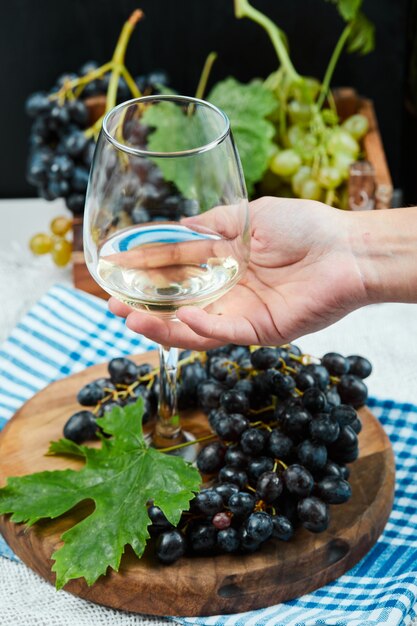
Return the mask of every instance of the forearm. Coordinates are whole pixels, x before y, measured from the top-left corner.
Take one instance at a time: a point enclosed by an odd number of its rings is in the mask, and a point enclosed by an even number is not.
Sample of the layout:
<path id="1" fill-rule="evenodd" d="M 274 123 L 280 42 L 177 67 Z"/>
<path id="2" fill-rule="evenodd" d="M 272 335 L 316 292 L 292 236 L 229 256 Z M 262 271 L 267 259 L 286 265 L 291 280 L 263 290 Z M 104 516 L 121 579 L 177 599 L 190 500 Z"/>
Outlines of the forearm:
<path id="1" fill-rule="evenodd" d="M 350 239 L 353 251 L 356 258 L 363 282 L 368 303 L 385 302 L 404 302 L 417 303 L 417 206 L 413 208 L 382 210 L 352 213 L 346 216 L 350 221 Z"/>

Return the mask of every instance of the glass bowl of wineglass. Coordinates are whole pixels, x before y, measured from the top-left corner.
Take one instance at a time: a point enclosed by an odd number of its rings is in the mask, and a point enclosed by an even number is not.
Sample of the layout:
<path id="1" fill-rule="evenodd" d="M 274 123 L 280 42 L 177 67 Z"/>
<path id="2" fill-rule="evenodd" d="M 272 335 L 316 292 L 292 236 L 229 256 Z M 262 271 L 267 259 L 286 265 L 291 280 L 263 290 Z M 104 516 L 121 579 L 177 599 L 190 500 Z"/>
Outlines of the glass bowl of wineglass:
<path id="1" fill-rule="evenodd" d="M 106 114 L 97 144 L 89 181 L 84 219 L 84 250 L 87 267 L 95 280 L 105 291 L 135 309 L 165 318 L 175 319 L 177 308 L 186 305 L 206 306 L 220 298 L 238 282 L 246 270 L 249 256 L 249 228 L 247 195 L 239 157 L 233 141 L 228 118 L 220 109 L 205 101 L 178 95 L 160 95 L 138 98 L 119 105 Z M 178 349 L 159 345 L 160 363 L 160 382 L 158 413 L 152 437 L 152 444 L 160 448 L 176 446 L 188 437 L 181 428 L 176 401 L 176 377 Z M 223 219 L 210 219 L 211 215 L 220 213 Z"/>

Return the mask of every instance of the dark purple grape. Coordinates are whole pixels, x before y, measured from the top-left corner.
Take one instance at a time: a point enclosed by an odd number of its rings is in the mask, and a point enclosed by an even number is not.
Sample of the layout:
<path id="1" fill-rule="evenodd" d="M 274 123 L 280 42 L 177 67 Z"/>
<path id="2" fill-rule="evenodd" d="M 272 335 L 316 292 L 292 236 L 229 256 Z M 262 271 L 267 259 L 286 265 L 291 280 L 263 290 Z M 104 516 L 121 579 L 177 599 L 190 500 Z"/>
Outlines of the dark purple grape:
<path id="1" fill-rule="evenodd" d="M 297 456 L 301 464 L 306 467 L 311 471 L 321 470 L 325 465 L 327 461 L 327 451 L 326 446 L 318 443 L 315 443 L 309 440 L 305 440 L 297 446 Z"/>
<path id="2" fill-rule="evenodd" d="M 336 420 L 341 427 L 345 426 L 350 425 L 354 422 L 357 417 L 357 413 L 355 409 L 348 405 L 342 404 L 338 406 L 331 409 L 330 415 L 332 419 Z"/>
<path id="3" fill-rule="evenodd" d="M 317 482 L 316 489 L 317 495 L 325 502 L 332 504 L 340 504 L 348 501 L 352 494 L 351 486 L 347 481 L 339 477 L 328 476 Z"/>
<path id="4" fill-rule="evenodd" d="M 66 127 L 70 122 L 70 117 L 68 109 L 65 105 L 61 106 L 56 103 L 56 100 L 49 112 L 48 119 L 51 127 L 57 129 L 61 127 Z"/>
<path id="5" fill-rule="evenodd" d="M 66 197 L 65 203 L 68 209 L 73 213 L 77 215 L 82 213 L 84 209 L 85 201 L 85 194 L 79 193 L 72 193 Z"/>
<path id="6" fill-rule="evenodd" d="M 64 437 L 76 443 L 80 443 L 87 440 L 95 439 L 98 428 L 95 416 L 91 411 L 83 410 L 73 414 L 66 423 L 63 431 Z"/>
<path id="7" fill-rule="evenodd" d="M 244 469 L 248 464 L 251 458 L 243 452 L 239 447 L 235 446 L 228 446 L 224 459 L 227 465 L 241 469 Z"/>
<path id="8" fill-rule="evenodd" d="M 356 418 L 350 425 L 356 434 L 358 434 L 361 432 L 362 428 L 362 423 L 360 419 L 358 418 Z"/>
<path id="9" fill-rule="evenodd" d="M 287 467 L 287 469 L 283 472 L 282 476 L 285 486 L 290 493 L 300 498 L 309 496 L 313 489 L 314 483 L 314 479 L 310 472 L 304 467 L 298 464 L 294 464 Z"/>
<path id="10" fill-rule="evenodd" d="M 340 353 L 330 352 L 325 354 L 321 360 L 322 365 L 325 367 L 332 376 L 340 376 L 347 373 L 349 369 L 349 364 L 346 358 L 341 355 Z"/>
<path id="11" fill-rule="evenodd" d="M 269 382 L 269 392 L 283 399 L 289 398 L 296 387 L 295 380 L 291 376 L 282 374 L 281 372 L 272 369 L 267 371 Z"/>
<path id="12" fill-rule="evenodd" d="M 217 485 L 212 488 L 222 497 L 224 504 L 228 504 L 228 502 L 231 496 L 239 492 L 239 488 L 236 484 L 224 482 Z"/>
<path id="13" fill-rule="evenodd" d="M 337 406 L 341 404 L 341 399 L 336 387 L 331 387 L 326 393 L 327 402 L 330 408 L 331 407 Z"/>
<path id="14" fill-rule="evenodd" d="M 251 536 L 249 534 L 245 526 L 241 526 L 238 532 L 239 538 L 239 548 L 241 552 L 248 553 L 252 553 L 257 551 L 260 546 L 260 542 L 256 540 Z"/>
<path id="15" fill-rule="evenodd" d="M 319 533 L 327 529 L 329 522 L 329 512 L 327 504 L 315 496 L 309 496 L 298 503 L 297 511 L 300 521 L 304 527 L 312 532 Z"/>
<path id="16" fill-rule="evenodd" d="M 223 418 L 217 421 L 215 425 L 215 431 L 222 440 L 229 441 L 237 441 L 241 436 L 249 427 L 249 422 L 245 416 L 236 413 L 228 414 Z"/>
<path id="17" fill-rule="evenodd" d="M 239 547 L 239 535 L 237 530 L 230 527 L 223 530 L 220 530 L 217 535 L 217 547 L 223 552 L 228 553 L 232 553 L 237 551 Z"/>
<path id="18" fill-rule="evenodd" d="M 114 384 L 126 384 L 128 385 L 134 382 L 138 377 L 138 368 L 136 364 L 131 360 L 124 357 L 116 357 L 109 361 L 108 365 L 108 369 L 111 379 Z"/>
<path id="19" fill-rule="evenodd" d="M 110 378 L 107 378 L 103 377 L 93 381 L 93 382 L 107 392 L 114 391 L 117 389 L 113 383 Z"/>
<path id="20" fill-rule="evenodd" d="M 219 477 L 220 482 L 234 483 L 242 490 L 248 482 L 248 478 L 246 472 L 230 466 L 224 466 L 219 472 L 218 479 Z"/>
<path id="21" fill-rule="evenodd" d="M 224 381 L 229 373 L 231 368 L 230 360 L 227 356 L 218 356 L 210 358 L 208 369 L 209 376 L 219 381 Z"/>
<path id="22" fill-rule="evenodd" d="M 159 535 L 156 544 L 156 556 L 162 563 L 167 564 L 173 563 L 185 554 L 186 548 L 186 542 L 182 534 L 177 530 L 170 530 Z"/>
<path id="23" fill-rule="evenodd" d="M 344 471 L 342 467 L 342 466 L 331 460 L 328 460 L 322 471 L 323 478 L 324 477 L 328 477 L 332 476 L 333 477 L 344 478 Z"/>
<path id="24" fill-rule="evenodd" d="M 272 537 L 278 539 L 282 541 L 288 541 L 293 536 L 294 532 L 293 526 L 290 521 L 286 516 L 282 515 L 273 515 L 272 520 L 273 526 Z"/>
<path id="25" fill-rule="evenodd" d="M 161 532 L 173 529 L 173 525 L 169 522 L 165 515 L 159 507 L 151 504 L 148 508 L 148 515 L 152 523 L 153 529 L 159 532 Z"/>
<path id="26" fill-rule="evenodd" d="M 72 157 L 78 157 L 83 154 L 87 144 L 88 140 L 84 133 L 84 132 L 77 130 L 70 134 L 65 137 L 62 141 L 63 147 L 68 154 Z"/>
<path id="27" fill-rule="evenodd" d="M 280 495 L 282 491 L 283 487 L 283 482 L 280 476 L 276 472 L 272 471 L 265 471 L 259 478 L 256 484 L 256 492 L 260 499 L 267 503 L 271 503 L 275 501 Z"/>
<path id="28" fill-rule="evenodd" d="M 304 391 L 310 388 L 317 386 L 316 380 L 312 374 L 305 371 L 301 371 L 295 375 L 294 378 L 297 387 L 300 391 Z"/>
<path id="29" fill-rule="evenodd" d="M 49 170 L 50 177 L 55 180 L 65 179 L 69 179 L 73 175 L 74 169 L 74 163 L 71 158 L 65 155 L 59 155 L 55 156 L 50 165 Z"/>
<path id="30" fill-rule="evenodd" d="M 350 404 L 355 408 L 359 408 L 365 404 L 368 396 L 368 391 L 367 387 L 360 377 L 350 374 L 346 374 L 341 377 L 337 386 L 338 392 L 343 403 Z"/>
<path id="31" fill-rule="evenodd" d="M 264 430 L 259 430 L 255 428 L 249 428 L 244 431 L 240 439 L 240 445 L 243 451 L 247 454 L 252 456 L 256 456 L 260 455 L 263 451 L 267 442 L 268 438 L 268 433 Z"/>
<path id="32" fill-rule="evenodd" d="M 198 384 L 197 391 L 197 397 L 199 404 L 206 413 L 211 409 L 218 408 L 220 403 L 220 398 L 222 394 L 225 390 L 225 387 L 218 381 L 210 378 Z"/>
<path id="33" fill-rule="evenodd" d="M 165 70 L 155 70 L 146 75 L 146 84 L 152 87 L 168 86 L 170 82 L 169 76 Z"/>
<path id="34" fill-rule="evenodd" d="M 326 389 L 330 383 L 330 376 L 328 371 L 323 365 L 312 363 L 304 367 L 307 372 L 312 374 L 321 390 L 326 390 Z"/>
<path id="35" fill-rule="evenodd" d="M 276 348 L 262 347 L 251 353 L 250 358 L 253 368 L 259 370 L 266 370 L 273 367 L 278 364 L 279 360 L 278 358 Z"/>
<path id="36" fill-rule="evenodd" d="M 89 111 L 87 107 L 83 101 L 75 99 L 67 102 L 67 107 L 71 120 L 76 124 L 82 128 L 88 127 L 89 117 Z"/>
<path id="37" fill-rule="evenodd" d="M 221 495 L 213 489 L 204 489 L 195 496 L 193 503 L 195 508 L 197 508 L 203 515 L 212 516 L 219 512 L 223 509 L 223 501 Z"/>
<path id="38" fill-rule="evenodd" d="M 309 411 L 314 414 L 315 413 L 321 412 L 326 408 L 327 402 L 325 394 L 319 389 L 315 388 L 308 388 L 304 393 L 302 399 L 303 406 Z"/>
<path id="39" fill-rule="evenodd" d="M 310 412 L 304 408 L 295 406 L 289 408 L 280 416 L 280 420 L 283 429 L 288 436 L 297 438 L 298 439 L 303 438 L 308 432 L 309 425 L 312 419 Z"/>
<path id="40" fill-rule="evenodd" d="M 217 529 L 211 524 L 195 524 L 190 527 L 188 535 L 189 544 L 193 552 L 204 553 L 210 551 L 216 546 L 217 540 Z"/>
<path id="41" fill-rule="evenodd" d="M 250 514 L 245 523 L 245 526 L 248 536 L 258 543 L 262 543 L 270 538 L 273 532 L 273 524 L 271 515 L 262 511 L 257 511 Z"/>
<path id="42" fill-rule="evenodd" d="M 268 441 L 267 448 L 268 453 L 272 456 L 279 459 L 283 460 L 287 459 L 290 455 L 292 451 L 293 446 L 293 442 L 291 438 L 281 431 L 275 428 L 270 434 Z"/>
<path id="43" fill-rule="evenodd" d="M 52 106 L 52 102 L 49 98 L 47 92 L 35 92 L 28 97 L 25 103 L 25 110 L 27 115 L 33 118 L 35 118 L 44 113 L 48 112 Z"/>
<path id="44" fill-rule="evenodd" d="M 220 398 L 220 404 L 224 409 L 230 413 L 237 413 L 246 414 L 249 409 L 249 401 L 247 396 L 244 392 L 237 389 L 230 389 L 232 390 L 225 391 Z"/>
<path id="45" fill-rule="evenodd" d="M 340 431 L 340 427 L 337 421 L 333 420 L 328 414 L 318 414 L 311 422 L 309 426 L 310 437 L 316 442 L 320 442 L 325 444 L 332 443 L 338 438 Z"/>
<path id="46" fill-rule="evenodd" d="M 105 393 L 102 387 L 93 382 L 86 385 L 78 392 L 77 396 L 77 400 L 81 405 L 86 406 L 95 406 L 99 402 L 105 397 Z"/>
<path id="47" fill-rule="evenodd" d="M 226 449 L 221 443 L 216 441 L 217 442 L 210 443 L 199 451 L 196 462 L 199 471 L 205 474 L 211 474 L 219 471 L 224 464 Z"/>
<path id="48" fill-rule="evenodd" d="M 357 376 L 362 379 L 367 378 L 372 372 L 372 365 L 369 360 L 361 356 L 357 355 L 353 355 L 346 357 L 349 365 L 349 373 Z"/>
<path id="49" fill-rule="evenodd" d="M 78 192 L 85 192 L 87 188 L 89 175 L 88 171 L 84 167 L 76 166 L 72 175 L 71 179 L 71 183 L 72 189 Z"/>
<path id="50" fill-rule="evenodd" d="M 231 512 L 235 515 L 239 517 L 243 517 L 250 514 L 253 510 L 256 504 L 256 500 L 254 496 L 246 492 L 237 492 L 239 493 L 232 494 L 228 502 L 228 506 Z"/>
<path id="51" fill-rule="evenodd" d="M 247 466 L 247 472 L 250 479 L 255 483 L 261 475 L 265 472 L 272 470 L 274 465 L 274 461 L 271 457 L 265 456 L 261 456 L 250 460 Z"/>

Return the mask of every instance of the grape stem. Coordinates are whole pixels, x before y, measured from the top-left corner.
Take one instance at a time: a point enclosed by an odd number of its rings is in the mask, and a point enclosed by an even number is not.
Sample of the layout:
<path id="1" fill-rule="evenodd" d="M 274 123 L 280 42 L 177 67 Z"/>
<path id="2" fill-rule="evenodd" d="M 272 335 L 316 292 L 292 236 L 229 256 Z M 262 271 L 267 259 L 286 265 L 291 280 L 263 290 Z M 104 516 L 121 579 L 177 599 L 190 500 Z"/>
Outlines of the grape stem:
<path id="1" fill-rule="evenodd" d="M 217 439 L 217 435 L 213 434 L 211 434 L 202 437 L 169 447 L 162 448 L 158 448 L 158 451 L 163 453 L 168 452 L 175 451 L 175 450 L 183 448 L 200 443 L 201 442 Z"/>
<path id="2" fill-rule="evenodd" d="M 144 16 L 143 10 L 137 9 L 131 15 L 124 25 L 120 34 L 112 59 L 113 67 L 107 92 L 105 113 L 111 110 L 116 105 L 118 82 L 123 69 L 127 45 L 130 39 L 132 33 L 136 25 Z"/>
<path id="3" fill-rule="evenodd" d="M 317 103 L 318 108 L 321 109 L 324 103 L 330 87 L 330 83 L 337 64 L 344 47 L 350 35 L 352 28 L 352 23 L 349 23 L 343 30 L 335 47 L 326 70 L 320 91 Z"/>
<path id="4" fill-rule="evenodd" d="M 281 65 L 292 82 L 297 83 L 302 81 L 302 77 L 297 72 L 290 58 L 279 29 L 267 16 L 250 5 L 249 0 L 234 0 L 235 15 L 238 19 L 246 17 L 259 24 L 268 34 Z"/>
<path id="5" fill-rule="evenodd" d="M 213 65 L 216 60 L 218 56 L 216 52 L 212 51 L 207 57 L 204 64 L 203 68 L 196 91 L 195 98 L 202 99 L 206 90 L 207 84 Z"/>

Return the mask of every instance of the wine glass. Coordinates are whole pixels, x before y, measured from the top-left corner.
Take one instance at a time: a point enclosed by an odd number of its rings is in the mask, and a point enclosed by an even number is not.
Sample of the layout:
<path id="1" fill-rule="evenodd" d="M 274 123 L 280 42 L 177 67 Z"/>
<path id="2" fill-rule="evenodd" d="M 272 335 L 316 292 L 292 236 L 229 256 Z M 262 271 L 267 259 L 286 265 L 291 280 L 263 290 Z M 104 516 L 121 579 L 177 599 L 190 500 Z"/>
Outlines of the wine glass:
<path id="1" fill-rule="evenodd" d="M 249 254 L 249 231 L 247 195 L 239 157 L 232 137 L 228 118 L 220 109 L 203 100 L 177 95 L 160 95 L 138 98 L 118 105 L 105 116 L 95 152 L 89 181 L 84 219 L 84 249 L 87 266 L 93 277 L 104 290 L 135 309 L 165 318 L 175 319 L 177 309 L 184 305 L 206 306 L 221 297 L 239 281 L 247 266 Z M 159 345 L 160 376 L 158 413 L 152 439 L 153 445 L 160 448 L 175 446 L 189 437 L 180 427 L 176 397 L 178 349 Z"/>

